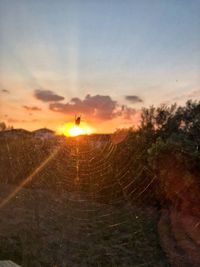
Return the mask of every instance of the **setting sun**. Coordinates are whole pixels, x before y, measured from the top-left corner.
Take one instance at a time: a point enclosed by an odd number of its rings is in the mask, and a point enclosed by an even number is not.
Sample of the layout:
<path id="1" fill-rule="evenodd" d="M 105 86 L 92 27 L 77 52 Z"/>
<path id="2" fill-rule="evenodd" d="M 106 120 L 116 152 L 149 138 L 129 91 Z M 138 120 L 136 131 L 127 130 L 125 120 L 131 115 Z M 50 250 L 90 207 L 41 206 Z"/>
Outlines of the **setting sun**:
<path id="1" fill-rule="evenodd" d="M 84 130 L 82 128 L 78 126 L 75 126 L 69 129 L 69 135 L 72 136 L 76 136 L 84 134 Z"/>
<path id="2" fill-rule="evenodd" d="M 88 135 L 92 133 L 93 132 L 92 128 L 85 123 L 83 122 L 82 121 L 81 126 L 78 126 L 71 122 L 67 123 L 62 126 L 58 129 L 58 132 L 65 135 L 65 136 L 69 136 L 73 137 L 81 135 Z"/>

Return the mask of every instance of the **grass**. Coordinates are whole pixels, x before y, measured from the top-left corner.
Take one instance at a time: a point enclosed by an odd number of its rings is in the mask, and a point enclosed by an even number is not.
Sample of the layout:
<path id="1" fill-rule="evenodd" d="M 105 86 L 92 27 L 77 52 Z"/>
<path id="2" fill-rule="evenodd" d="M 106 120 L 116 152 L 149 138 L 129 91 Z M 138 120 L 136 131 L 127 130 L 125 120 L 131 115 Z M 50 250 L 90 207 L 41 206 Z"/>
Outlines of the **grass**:
<path id="1" fill-rule="evenodd" d="M 92 149 L 92 156 L 82 152 L 88 149 L 87 144 L 80 148 L 80 156 L 70 152 L 74 145 L 63 144 L 57 155 L 33 179 L 31 183 L 20 191 L 15 197 L 0 210 L 0 259 L 10 259 L 23 266 L 31 267 L 48 266 L 73 266 L 107 266 L 111 267 L 122 266 L 169 266 L 164 254 L 160 247 L 157 231 L 158 213 L 155 209 L 138 205 L 133 206 L 121 197 L 113 198 L 111 192 L 120 185 L 108 181 L 112 178 L 112 169 L 107 159 L 98 168 L 98 163 L 101 156 L 98 150 Z M 1 139 L 0 150 L 0 175 L 1 179 L 0 196 L 0 201 L 4 200 L 16 187 L 25 178 L 60 144 L 56 141 L 46 141 L 38 139 L 17 137 Z M 79 160 L 79 182 L 74 181 L 77 175 L 76 161 Z M 106 189 L 102 190 L 103 185 Z"/>

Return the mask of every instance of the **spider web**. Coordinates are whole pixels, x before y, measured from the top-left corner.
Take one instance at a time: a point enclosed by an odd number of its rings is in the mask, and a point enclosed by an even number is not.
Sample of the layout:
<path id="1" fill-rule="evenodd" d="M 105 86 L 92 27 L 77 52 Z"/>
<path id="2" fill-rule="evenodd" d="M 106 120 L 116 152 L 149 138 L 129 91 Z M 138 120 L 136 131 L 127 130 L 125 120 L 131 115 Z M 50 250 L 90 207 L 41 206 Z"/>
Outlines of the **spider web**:
<path id="1" fill-rule="evenodd" d="M 140 184 L 136 183 L 138 177 L 134 177 L 131 168 L 133 160 L 124 147 L 124 153 L 129 155 L 122 160 L 122 164 L 117 165 L 114 163 L 118 147 L 111 139 L 105 140 L 101 136 L 92 143 L 90 138 L 82 137 L 73 138 L 49 147 L 49 154 L 33 174 L 28 176 L 26 182 L 17 187 L 17 191 L 11 192 L 8 204 L 15 208 L 16 202 L 25 207 L 27 214 L 17 215 L 24 217 L 20 222 L 24 236 L 20 237 L 25 250 L 30 250 L 28 266 L 38 266 L 32 262 L 35 257 L 44 262 L 42 266 L 79 266 L 167 266 L 159 262 L 161 252 L 157 243 L 155 231 L 152 224 L 156 219 L 155 213 L 151 210 L 134 206 L 134 200 L 143 195 L 153 181 L 145 180 Z M 24 188 L 29 182 L 31 186 L 25 192 Z M 146 251 L 147 260 L 141 251 Z M 152 254 L 152 247 L 156 251 Z M 42 189 L 51 189 L 46 192 Z M 40 144 L 36 149 L 41 149 Z M 15 201 L 10 201 L 12 197 Z"/>

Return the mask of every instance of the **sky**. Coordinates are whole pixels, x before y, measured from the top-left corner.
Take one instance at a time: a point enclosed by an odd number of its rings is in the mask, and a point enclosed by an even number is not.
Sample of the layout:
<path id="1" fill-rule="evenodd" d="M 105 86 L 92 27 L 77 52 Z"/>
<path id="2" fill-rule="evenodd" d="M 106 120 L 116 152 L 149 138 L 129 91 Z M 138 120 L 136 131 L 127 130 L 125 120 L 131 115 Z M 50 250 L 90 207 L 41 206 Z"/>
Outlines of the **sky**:
<path id="1" fill-rule="evenodd" d="M 122 127 L 137 126 L 141 108 L 152 105 L 169 104 L 176 102 L 182 105 L 189 99 L 200 99 L 200 0 L 96 0 L 41 0 L 0 0 L 0 120 L 17 128 L 32 130 L 42 127 L 47 127 L 55 130 L 66 122 L 73 120 L 75 114 L 81 115 L 83 120 L 93 127 L 95 132 L 110 132 Z"/>

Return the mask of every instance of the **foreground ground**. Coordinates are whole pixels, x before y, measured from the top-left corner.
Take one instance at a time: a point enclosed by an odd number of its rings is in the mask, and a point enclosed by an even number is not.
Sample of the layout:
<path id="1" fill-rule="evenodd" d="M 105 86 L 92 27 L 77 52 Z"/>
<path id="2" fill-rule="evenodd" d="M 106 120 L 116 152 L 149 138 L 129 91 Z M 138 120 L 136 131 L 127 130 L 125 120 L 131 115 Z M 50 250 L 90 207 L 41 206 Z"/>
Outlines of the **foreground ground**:
<path id="1" fill-rule="evenodd" d="M 51 140 L 2 136 L 0 142 L 0 260 L 9 259 L 14 261 L 24 267 L 37 267 L 42 266 L 63 267 L 128 266 L 145 266 L 154 267 L 165 266 L 182 267 L 200 267 L 200 210 L 199 185 L 197 180 L 198 174 L 189 172 L 183 163 L 179 164 L 173 155 L 164 157 L 156 167 L 163 167 L 161 172 L 157 170 L 156 175 L 147 168 L 147 162 L 139 160 L 140 154 L 136 149 L 139 145 L 130 150 L 130 143 L 124 143 L 118 147 L 115 143 L 99 140 L 94 144 L 89 139 L 56 140 Z"/>
<path id="2" fill-rule="evenodd" d="M 79 192 L 65 193 L 57 195 L 43 190 L 22 189 L 11 202 L 0 210 L 0 259 L 11 259 L 23 266 L 35 267 L 40 266 L 150 266 L 169 266 L 159 244 L 159 239 L 157 235 L 157 224 L 158 214 L 153 210 L 148 208 L 132 207 L 124 202 L 116 203 L 111 205 L 99 203 L 89 200 L 85 194 Z M 5 199 L 8 194 L 15 189 L 12 185 L 1 186 L 0 193 L 0 200 Z"/>

